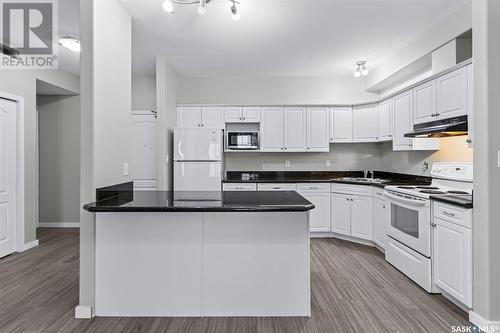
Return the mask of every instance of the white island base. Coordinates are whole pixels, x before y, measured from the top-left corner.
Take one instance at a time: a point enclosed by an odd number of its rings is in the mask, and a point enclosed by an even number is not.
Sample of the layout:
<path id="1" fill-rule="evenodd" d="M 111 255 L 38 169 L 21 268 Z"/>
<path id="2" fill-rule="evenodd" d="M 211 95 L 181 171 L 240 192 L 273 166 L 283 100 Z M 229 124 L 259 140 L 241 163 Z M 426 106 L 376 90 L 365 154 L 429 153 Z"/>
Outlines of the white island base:
<path id="1" fill-rule="evenodd" d="M 215 316 L 310 316 L 309 212 L 96 212 L 96 227 L 95 316 L 181 316 L 192 317 Z"/>

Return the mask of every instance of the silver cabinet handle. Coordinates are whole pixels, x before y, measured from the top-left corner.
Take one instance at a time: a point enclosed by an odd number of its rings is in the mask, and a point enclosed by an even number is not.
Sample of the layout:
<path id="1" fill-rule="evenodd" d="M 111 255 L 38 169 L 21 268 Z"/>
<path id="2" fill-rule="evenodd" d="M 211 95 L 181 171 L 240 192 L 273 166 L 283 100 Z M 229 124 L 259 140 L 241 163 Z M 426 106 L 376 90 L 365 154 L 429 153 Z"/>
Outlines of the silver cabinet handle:
<path id="1" fill-rule="evenodd" d="M 436 223 L 431 223 L 432 228 L 433 227 L 436 227 L 437 226 Z"/>
<path id="2" fill-rule="evenodd" d="M 242 119 L 243 121 L 247 119 L 245 118 L 244 116 Z"/>
<path id="3" fill-rule="evenodd" d="M 276 190 L 281 189 L 281 187 L 272 187 L 272 189 Z"/>
<path id="4" fill-rule="evenodd" d="M 316 186 L 313 186 L 309 187 L 309 189 L 318 189 L 318 187 Z"/>
<path id="5" fill-rule="evenodd" d="M 467 138 L 466 143 L 470 143 L 473 141 L 470 139 L 468 139 Z"/>
<path id="6" fill-rule="evenodd" d="M 386 207 L 384 204 L 383 206 L 384 210 Z"/>
<path id="7" fill-rule="evenodd" d="M 456 215 L 453 213 L 451 213 L 447 211 L 443 211 L 443 214 L 453 217 Z"/>
<path id="8" fill-rule="evenodd" d="M 348 198 L 345 199 L 348 201 L 350 201 L 350 199 Z"/>
<path id="9" fill-rule="evenodd" d="M 201 127 L 204 127 L 204 124 L 201 124 Z"/>
<path id="10" fill-rule="evenodd" d="M 350 201 L 353 202 L 355 200 L 351 198 Z"/>

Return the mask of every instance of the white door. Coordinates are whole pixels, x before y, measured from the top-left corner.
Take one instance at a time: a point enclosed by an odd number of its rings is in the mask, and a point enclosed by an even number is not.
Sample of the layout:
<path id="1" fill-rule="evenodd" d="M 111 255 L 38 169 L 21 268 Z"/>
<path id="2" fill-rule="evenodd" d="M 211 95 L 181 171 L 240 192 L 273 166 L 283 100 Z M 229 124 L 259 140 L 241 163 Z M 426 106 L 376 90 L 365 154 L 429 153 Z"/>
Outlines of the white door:
<path id="1" fill-rule="evenodd" d="M 413 92 L 414 106 L 414 124 L 417 124 L 435 121 L 436 120 L 436 81 L 432 80 L 418 86 L 414 88 Z"/>
<path id="2" fill-rule="evenodd" d="M 225 122 L 228 123 L 237 123 L 242 122 L 243 118 L 242 113 L 242 108 L 240 107 L 226 107 L 225 110 Z"/>
<path id="3" fill-rule="evenodd" d="M 315 205 L 315 209 L 311 210 L 310 217 L 310 232 L 330 232 L 330 207 L 331 201 L 329 192 L 317 192 L 311 191 L 309 192 L 299 192 L 301 195 Z"/>
<path id="4" fill-rule="evenodd" d="M 141 189 L 157 189 L 157 139 L 157 118 L 150 112 L 132 112 L 132 148 L 131 171 L 131 175 L 134 182 L 134 187 Z"/>
<path id="5" fill-rule="evenodd" d="M 413 131 L 412 112 L 413 105 L 412 98 L 412 92 L 413 91 L 409 90 L 394 97 L 394 105 L 393 103 L 394 110 L 393 114 L 394 118 L 393 139 L 393 150 L 412 150 L 413 139 L 404 137 L 404 134 Z"/>
<path id="6" fill-rule="evenodd" d="M 377 106 L 373 105 L 367 106 L 361 106 L 353 108 L 353 142 L 372 142 L 378 140 L 378 121 Z"/>
<path id="7" fill-rule="evenodd" d="M 363 239 L 369 240 L 373 240 L 372 229 L 372 197 L 357 196 L 351 195 L 351 236 Z"/>
<path id="8" fill-rule="evenodd" d="M 438 218 L 433 218 L 436 225 L 434 229 L 434 244 L 433 261 L 434 277 L 436 285 L 448 293 L 467 306 L 472 308 L 472 249 L 471 230 L 462 226 L 451 223 Z"/>
<path id="9" fill-rule="evenodd" d="M 212 129 L 224 129 L 225 125 L 224 120 L 224 107 L 203 107 L 201 115 L 202 122 L 201 123 L 201 127 Z"/>
<path id="10" fill-rule="evenodd" d="M 389 222 L 387 213 L 388 211 L 385 200 L 373 199 L 373 240 L 377 245 L 383 249 L 385 249 L 387 240 L 387 226 Z"/>
<path id="11" fill-rule="evenodd" d="M 317 108 L 307 108 L 307 150 L 314 152 L 329 152 L 329 108 L 325 107 L 319 107 Z"/>
<path id="12" fill-rule="evenodd" d="M 16 137 L 17 133 L 16 128 L 16 112 L 17 104 L 14 102 L 0 99 L 0 257 L 3 257 L 16 251 L 16 223 L 17 219 L 16 208 Z"/>
<path id="13" fill-rule="evenodd" d="M 222 130 L 216 129 L 176 129 L 174 132 L 174 161 L 222 161 L 223 142 L 223 138 Z"/>
<path id="14" fill-rule="evenodd" d="M 222 162 L 174 162 L 174 191 L 221 191 L 222 185 Z"/>
<path id="15" fill-rule="evenodd" d="M 182 128 L 197 128 L 201 127 L 202 120 L 201 117 L 201 107 L 177 107 L 177 127 Z"/>
<path id="16" fill-rule="evenodd" d="M 261 109 L 261 115 L 260 134 L 261 140 L 260 144 L 261 148 L 261 151 L 272 152 L 279 152 L 284 150 L 283 140 L 284 136 L 283 131 L 283 107 L 266 107 Z"/>
<path id="17" fill-rule="evenodd" d="M 337 143 L 352 142 L 352 109 L 349 107 L 344 107 L 340 108 L 332 108 L 330 114 L 330 142 Z"/>
<path id="18" fill-rule="evenodd" d="M 388 141 L 392 140 L 393 117 L 392 112 L 392 99 L 390 99 L 380 103 L 379 106 L 378 129 L 379 127 L 379 141 Z"/>
<path id="19" fill-rule="evenodd" d="M 459 116 L 467 115 L 468 95 L 468 82 L 467 67 L 463 67 L 436 79 L 437 89 L 437 114 L 439 115 L 438 119 L 442 119 L 451 118 Z"/>
<path id="20" fill-rule="evenodd" d="M 260 121 L 260 107 L 244 107 L 243 110 L 243 122 L 252 123 L 259 123 Z"/>
<path id="21" fill-rule="evenodd" d="M 351 204 L 349 195 L 334 193 L 332 194 L 331 215 L 331 222 L 332 232 L 349 236 L 351 233 L 351 210 L 350 208 Z"/>
<path id="22" fill-rule="evenodd" d="M 302 107 L 290 107 L 284 109 L 284 150 L 288 152 L 301 152 L 306 151 L 306 146 L 307 142 L 306 137 L 306 131 L 307 133 L 306 125 L 307 121 L 306 108 Z"/>

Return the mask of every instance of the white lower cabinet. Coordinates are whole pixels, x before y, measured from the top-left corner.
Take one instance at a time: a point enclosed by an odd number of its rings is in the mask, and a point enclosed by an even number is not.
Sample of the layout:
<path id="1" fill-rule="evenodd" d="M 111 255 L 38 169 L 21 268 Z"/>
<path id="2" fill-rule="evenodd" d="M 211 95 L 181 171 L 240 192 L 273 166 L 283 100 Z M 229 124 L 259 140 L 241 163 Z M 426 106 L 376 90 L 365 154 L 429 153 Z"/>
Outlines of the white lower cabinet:
<path id="1" fill-rule="evenodd" d="M 373 214 L 372 218 L 373 224 L 373 240 L 376 245 L 383 249 L 387 248 L 386 247 L 387 239 L 387 225 L 389 217 L 386 201 L 378 199 L 373 199 Z"/>
<path id="2" fill-rule="evenodd" d="M 472 307 L 472 239 L 470 224 L 465 220 L 470 218 L 471 215 L 470 210 L 463 209 L 465 218 L 463 220 L 451 215 L 456 213 L 457 207 L 451 207 L 447 209 L 445 205 L 440 204 L 438 208 L 435 205 L 433 224 L 434 229 L 433 240 L 434 240 L 433 259 L 434 283 L 445 292 L 470 308 Z M 445 206 L 446 212 L 451 211 L 449 219 L 445 220 L 444 218 L 435 216 L 440 212 L 438 210 Z"/>
<path id="3" fill-rule="evenodd" d="M 331 216 L 332 219 L 331 224 L 332 232 L 344 235 L 350 236 L 351 232 L 351 214 L 350 195 L 338 193 L 333 193 L 331 199 L 332 203 L 331 206 L 332 211 Z"/>
<path id="4" fill-rule="evenodd" d="M 367 240 L 372 240 L 372 198 L 367 196 L 354 195 L 345 193 L 332 193 L 332 207 L 331 220 L 332 232 L 357 238 Z"/>
<path id="5" fill-rule="evenodd" d="M 315 208 L 310 213 L 310 232 L 330 232 L 330 197 L 329 184 L 298 184 L 298 193 L 315 205 Z"/>
<path id="6" fill-rule="evenodd" d="M 256 191 L 257 187 L 256 183 L 224 183 L 223 186 L 223 191 Z"/>

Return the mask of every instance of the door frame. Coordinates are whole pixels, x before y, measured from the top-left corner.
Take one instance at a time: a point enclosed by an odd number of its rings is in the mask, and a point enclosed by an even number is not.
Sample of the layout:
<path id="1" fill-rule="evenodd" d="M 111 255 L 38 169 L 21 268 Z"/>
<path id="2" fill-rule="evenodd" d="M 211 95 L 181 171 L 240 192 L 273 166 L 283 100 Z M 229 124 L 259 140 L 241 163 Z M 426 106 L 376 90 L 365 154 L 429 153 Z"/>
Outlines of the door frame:
<path id="1" fill-rule="evenodd" d="M 24 97 L 18 96 L 8 93 L 0 91 L 0 98 L 16 102 L 17 105 L 16 120 L 17 125 L 16 138 L 16 213 L 17 219 L 15 224 L 16 232 L 16 252 L 21 252 L 30 248 L 25 245 L 25 161 L 24 154 L 25 150 L 24 135 Z"/>

